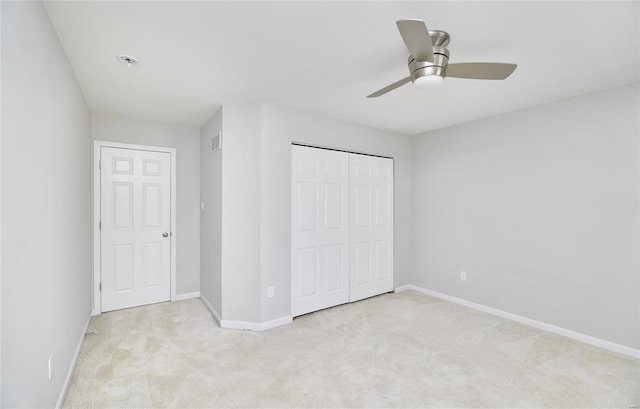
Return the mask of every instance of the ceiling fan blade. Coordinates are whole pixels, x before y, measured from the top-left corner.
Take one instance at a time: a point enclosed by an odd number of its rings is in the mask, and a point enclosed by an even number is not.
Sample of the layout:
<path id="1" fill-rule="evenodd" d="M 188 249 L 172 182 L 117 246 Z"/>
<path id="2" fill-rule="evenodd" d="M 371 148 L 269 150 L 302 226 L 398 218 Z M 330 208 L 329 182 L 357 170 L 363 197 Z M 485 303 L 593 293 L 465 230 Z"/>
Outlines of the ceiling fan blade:
<path id="1" fill-rule="evenodd" d="M 409 82 L 411 82 L 411 78 L 410 77 L 406 77 L 375 92 L 367 96 L 367 98 L 374 98 L 380 96 L 389 92 Z"/>
<path id="2" fill-rule="evenodd" d="M 455 64 L 449 64 L 446 69 L 446 76 L 451 77 L 472 79 L 493 80 L 503 80 L 510 76 L 516 68 L 518 64 L 500 63 L 459 63 Z"/>
<path id="3" fill-rule="evenodd" d="M 421 20 L 397 20 L 397 25 L 404 42 L 412 56 L 418 61 L 422 61 L 433 62 L 434 58 L 432 41 L 425 23 Z"/>

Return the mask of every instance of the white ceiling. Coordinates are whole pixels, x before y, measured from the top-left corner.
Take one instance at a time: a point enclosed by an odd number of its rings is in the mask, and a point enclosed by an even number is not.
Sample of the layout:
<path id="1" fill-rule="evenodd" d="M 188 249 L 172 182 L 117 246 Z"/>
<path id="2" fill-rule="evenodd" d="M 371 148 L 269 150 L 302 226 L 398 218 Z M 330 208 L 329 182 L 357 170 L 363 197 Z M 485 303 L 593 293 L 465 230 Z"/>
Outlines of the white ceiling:
<path id="1" fill-rule="evenodd" d="M 46 7 L 92 111 L 118 114 L 169 123 L 199 127 L 223 104 L 261 101 L 270 102 L 391 131 L 412 134 L 638 81 L 640 45 L 637 2 L 312 2 L 46 2 Z M 410 84 L 377 99 L 365 99 L 368 94 L 408 75 L 406 60 L 408 53 L 394 23 L 397 19 L 425 19 L 430 29 L 443 29 L 451 33 L 450 62 L 496 61 L 518 63 L 517 71 L 506 81 L 478 81 L 449 78 L 436 90 L 420 92 Z M 129 70 L 114 56 L 124 53 L 137 57 L 141 64 Z"/>

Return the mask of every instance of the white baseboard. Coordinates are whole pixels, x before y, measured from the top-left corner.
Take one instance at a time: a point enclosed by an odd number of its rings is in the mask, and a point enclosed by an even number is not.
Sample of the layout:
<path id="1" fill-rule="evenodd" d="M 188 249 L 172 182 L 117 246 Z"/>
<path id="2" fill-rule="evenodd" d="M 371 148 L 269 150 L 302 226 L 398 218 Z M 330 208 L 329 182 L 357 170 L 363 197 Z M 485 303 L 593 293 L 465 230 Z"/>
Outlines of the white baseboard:
<path id="1" fill-rule="evenodd" d="M 283 325 L 292 323 L 292 316 L 286 316 L 280 318 L 260 323 L 252 322 L 234 321 L 226 320 L 222 320 L 221 325 L 222 328 L 243 330 L 262 331 L 277 327 Z"/>
<path id="2" fill-rule="evenodd" d="M 202 294 L 200 294 L 200 298 L 203 303 L 205 306 L 210 312 L 218 324 L 219 325 L 221 326 L 221 320 L 220 316 L 216 310 L 213 307 L 206 297 Z"/>
<path id="3" fill-rule="evenodd" d="M 477 310 L 517 322 L 539 329 L 570 338 L 608 350 L 635 358 L 640 358 L 640 350 L 615 343 L 591 336 L 539 321 L 483 305 L 475 303 L 459 298 L 434 291 L 413 285 L 404 285 L 395 289 L 395 292 L 399 292 L 411 290 L 468 307 Z"/>
<path id="4" fill-rule="evenodd" d="M 204 295 L 200 294 L 200 299 L 213 316 L 221 328 L 228 329 L 262 331 L 277 327 L 283 325 L 289 324 L 293 321 L 291 316 L 287 316 L 261 323 L 238 321 L 222 320 L 218 313 Z"/>
<path id="5" fill-rule="evenodd" d="M 276 319 L 264 322 L 260 324 L 260 331 L 265 330 L 266 330 L 280 326 L 290 324 L 294 321 L 292 316 L 284 316 L 286 317 L 281 317 Z"/>
<path id="6" fill-rule="evenodd" d="M 173 300 L 171 301 L 180 301 L 190 299 L 199 298 L 200 296 L 200 292 L 191 292 L 193 293 L 176 294 Z"/>
<path id="7" fill-rule="evenodd" d="M 238 321 L 223 320 L 221 323 L 221 327 L 226 329 L 247 330 L 255 331 L 259 331 L 259 323 Z"/>
<path id="8" fill-rule="evenodd" d="M 403 285 L 395 288 L 393 292 L 398 293 L 411 290 L 414 291 L 424 293 L 423 289 L 420 287 L 414 285 L 408 284 L 410 285 Z"/>
<path id="9" fill-rule="evenodd" d="M 55 406 L 56 409 L 60 409 L 63 406 L 73 374 L 81 349 L 84 339 L 86 333 L 92 316 L 91 314 L 87 319 L 82 331 L 80 337 L 77 347 L 67 373 L 67 375 Z"/>

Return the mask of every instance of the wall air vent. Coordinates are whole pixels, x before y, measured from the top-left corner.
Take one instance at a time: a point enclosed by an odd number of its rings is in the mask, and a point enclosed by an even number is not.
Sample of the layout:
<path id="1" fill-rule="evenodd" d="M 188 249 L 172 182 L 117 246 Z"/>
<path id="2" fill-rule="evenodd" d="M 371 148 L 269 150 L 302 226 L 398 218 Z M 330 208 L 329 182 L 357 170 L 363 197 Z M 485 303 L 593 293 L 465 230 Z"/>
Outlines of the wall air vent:
<path id="1" fill-rule="evenodd" d="M 212 147 L 211 145 L 212 151 L 216 151 L 220 149 L 221 149 L 221 131 L 219 131 L 216 135 L 212 137 Z"/>

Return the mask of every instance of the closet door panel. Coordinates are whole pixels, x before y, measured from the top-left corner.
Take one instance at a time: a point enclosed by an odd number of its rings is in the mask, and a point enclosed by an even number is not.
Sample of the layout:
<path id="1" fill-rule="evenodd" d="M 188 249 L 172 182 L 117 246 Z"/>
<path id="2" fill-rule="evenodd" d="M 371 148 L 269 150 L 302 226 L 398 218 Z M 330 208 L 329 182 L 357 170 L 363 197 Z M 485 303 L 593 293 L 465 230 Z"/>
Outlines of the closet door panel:
<path id="1" fill-rule="evenodd" d="M 349 225 L 348 221 L 349 153 L 293 145 L 292 150 L 292 315 L 295 316 L 349 302 Z"/>
<path id="2" fill-rule="evenodd" d="M 350 298 L 351 302 L 388 292 L 393 290 L 393 160 L 389 159 L 357 154 L 350 154 L 350 221 Z"/>

